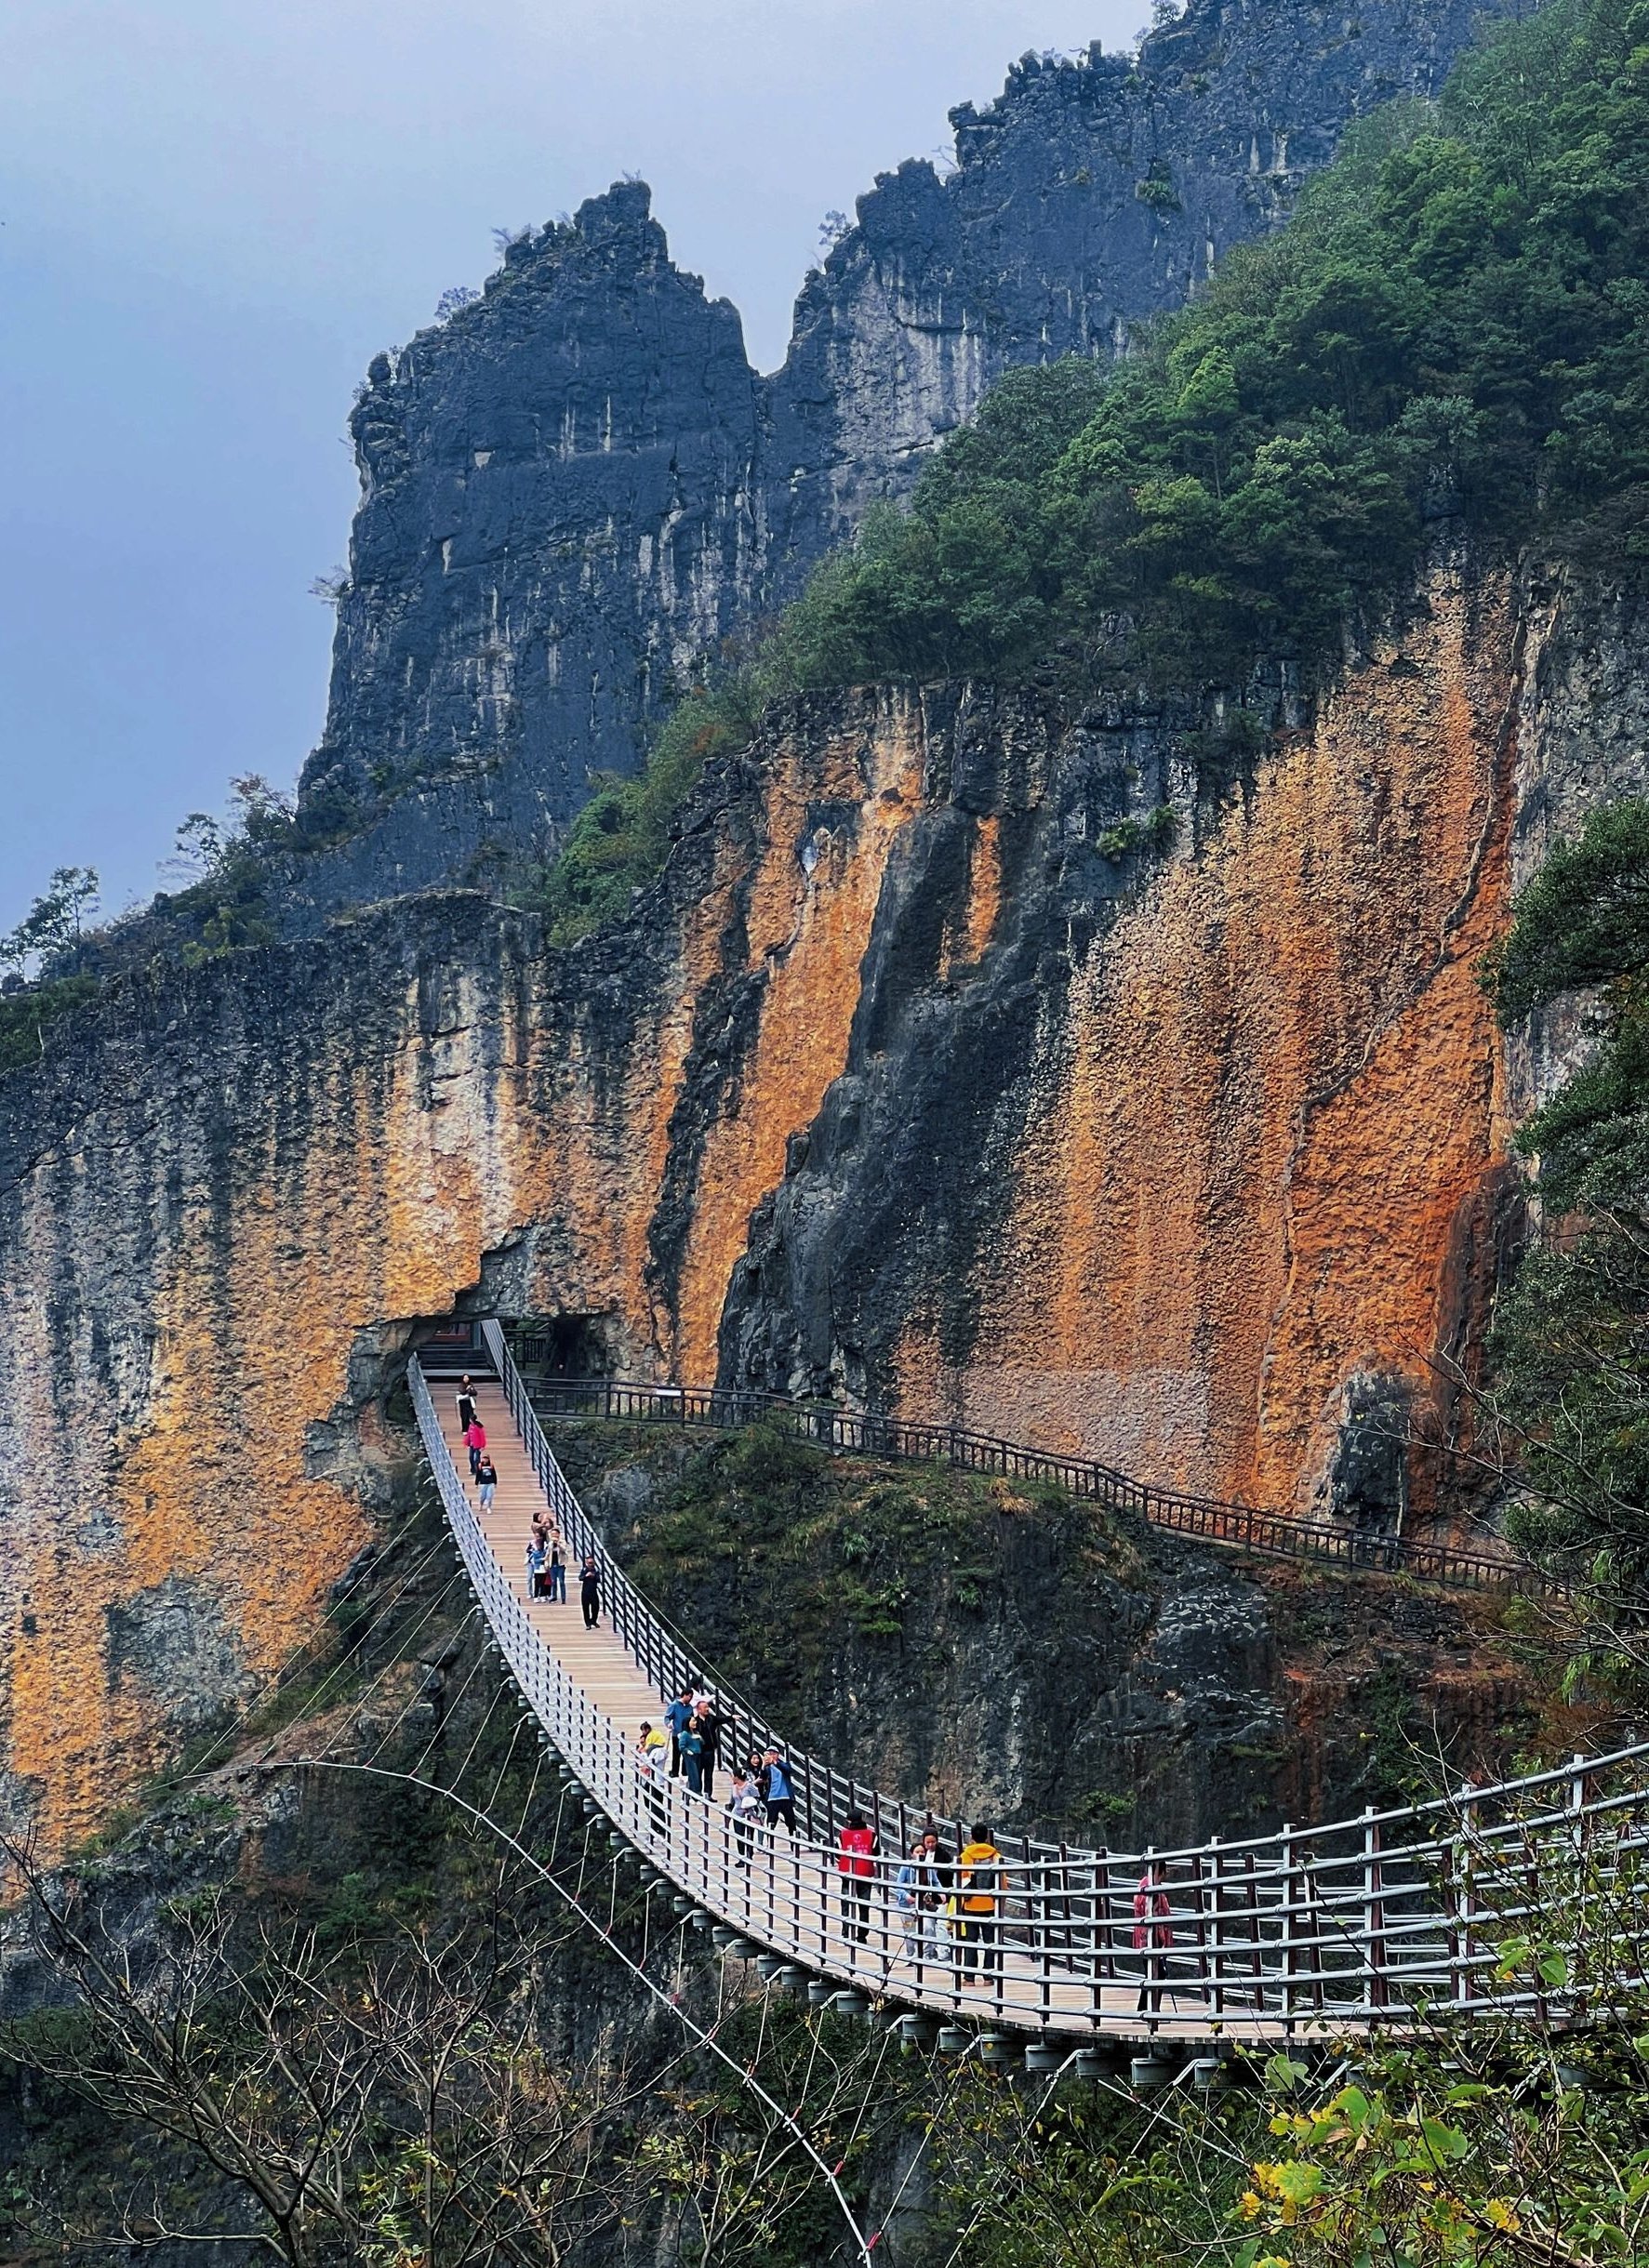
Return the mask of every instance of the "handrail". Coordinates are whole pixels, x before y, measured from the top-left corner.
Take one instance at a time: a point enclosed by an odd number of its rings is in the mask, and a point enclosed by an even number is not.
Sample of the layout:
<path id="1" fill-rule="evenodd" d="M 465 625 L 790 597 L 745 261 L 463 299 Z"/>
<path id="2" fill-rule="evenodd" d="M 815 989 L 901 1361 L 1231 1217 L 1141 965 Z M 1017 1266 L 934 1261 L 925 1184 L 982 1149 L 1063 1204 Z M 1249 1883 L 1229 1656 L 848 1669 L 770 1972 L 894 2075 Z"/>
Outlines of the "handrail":
<path id="1" fill-rule="evenodd" d="M 733 1427 L 773 1418 L 832 1452 L 945 1463 L 962 1469 L 1056 1483 L 1074 1496 L 1139 1516 L 1172 1532 L 1277 1558 L 1314 1560 L 1367 1571 L 1401 1573 L 1453 1587 L 1566 1599 L 1569 1586 L 1527 1563 L 1389 1533 L 1352 1529 L 1149 1485 L 1095 1460 L 1047 1452 L 993 1436 L 747 1388 L 685 1388 L 621 1379 L 552 1381 L 533 1390 L 534 1406 L 544 1415 Z"/>
<path id="2" fill-rule="evenodd" d="M 808 1971 L 938 2014 L 972 2013 L 1032 2031 L 1092 2036 L 1097 2029 L 1272 2037 L 1497 2009 L 1580 2009 L 1590 1991 L 1584 1949 L 1602 1939 L 1601 1901 L 1641 1897 L 1634 1870 L 1649 1847 L 1649 1743 L 1417 1806 L 1235 1842 L 1133 1855 L 1012 1840 L 999 1866 L 994 1907 L 981 1937 L 964 1913 L 911 1923 L 897 1903 L 897 1856 L 876 1860 L 860 1904 L 839 1873 L 833 1835 L 852 1803 L 877 1819 L 884 1846 L 910 1822 L 909 1808 L 793 1754 L 804 1833 L 735 1824 L 725 1810 L 638 1770 L 622 1731 L 566 1677 L 488 1544 L 456 1470 L 416 1357 L 408 1373 L 420 1432 L 461 1559 L 494 1638 L 549 1739 L 619 1834 L 687 1896 L 748 1941 Z M 494 1359 L 526 1453 L 575 1552 L 597 1557 L 607 1612 L 633 1661 L 661 1691 L 692 1667 L 685 1651 L 615 1566 L 559 1469 L 499 1333 Z M 1546 1936 L 1565 1927 L 1576 1932 L 1576 1961 L 1563 1987 L 1502 1967 L 1504 1944 L 1537 1915 Z M 740 1702 L 727 1712 L 751 1734 L 769 1731 Z M 963 1890 L 952 1864 L 941 1879 L 949 1897 Z"/>

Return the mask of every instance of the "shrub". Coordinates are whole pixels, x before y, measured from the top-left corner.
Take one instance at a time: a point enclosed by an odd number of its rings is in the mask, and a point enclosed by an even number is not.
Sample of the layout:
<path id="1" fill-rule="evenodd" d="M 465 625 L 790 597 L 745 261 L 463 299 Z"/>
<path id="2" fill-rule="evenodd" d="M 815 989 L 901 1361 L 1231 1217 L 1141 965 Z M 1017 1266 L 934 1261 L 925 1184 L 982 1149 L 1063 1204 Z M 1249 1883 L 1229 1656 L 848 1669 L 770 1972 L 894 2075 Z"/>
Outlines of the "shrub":
<path id="1" fill-rule="evenodd" d="M 575 819 L 565 848 L 550 873 L 545 898 L 552 943 L 565 946 L 627 911 L 632 893 L 661 870 L 669 849 L 673 818 L 711 758 L 746 744 L 760 703 L 760 695 L 746 675 L 737 674 L 716 690 L 698 689 L 682 701 L 657 733 L 645 770 L 636 777 L 600 775 L 593 796 Z"/>

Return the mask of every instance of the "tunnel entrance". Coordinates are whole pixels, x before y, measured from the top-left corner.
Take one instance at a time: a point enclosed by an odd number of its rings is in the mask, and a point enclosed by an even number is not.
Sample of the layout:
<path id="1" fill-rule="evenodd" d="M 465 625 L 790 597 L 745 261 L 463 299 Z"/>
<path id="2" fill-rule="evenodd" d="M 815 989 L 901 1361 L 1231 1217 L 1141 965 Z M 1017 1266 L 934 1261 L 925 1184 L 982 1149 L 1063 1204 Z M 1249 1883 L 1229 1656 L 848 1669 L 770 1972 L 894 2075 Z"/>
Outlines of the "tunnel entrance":
<path id="1" fill-rule="evenodd" d="M 613 1372 L 611 1317 L 597 1313 L 581 1313 L 525 1320 L 509 1328 L 512 1354 L 524 1375 L 530 1379 L 585 1379 L 609 1376 Z"/>
<path id="2" fill-rule="evenodd" d="M 417 1334 L 416 1348 L 428 1373 L 445 1375 L 476 1370 L 489 1371 L 491 1366 L 481 1339 L 479 1320 L 453 1320 Z"/>

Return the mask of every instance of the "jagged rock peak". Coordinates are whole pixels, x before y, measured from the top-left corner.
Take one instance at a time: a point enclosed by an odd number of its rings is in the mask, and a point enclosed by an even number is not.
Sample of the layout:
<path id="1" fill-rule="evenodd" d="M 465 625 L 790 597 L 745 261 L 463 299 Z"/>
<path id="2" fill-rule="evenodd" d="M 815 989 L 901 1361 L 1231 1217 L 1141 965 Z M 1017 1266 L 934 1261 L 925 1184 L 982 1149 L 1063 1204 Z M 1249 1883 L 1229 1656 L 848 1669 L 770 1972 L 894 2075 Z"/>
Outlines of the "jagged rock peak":
<path id="1" fill-rule="evenodd" d="M 351 903 L 485 872 L 493 862 L 550 845 L 586 798 L 592 771 L 637 766 L 651 722 L 730 633 L 784 603 L 875 498 L 906 495 L 927 455 L 1011 364 L 1121 351 L 1137 320 L 1181 304 L 1230 246 L 1275 226 L 1350 121 L 1389 99 L 1435 89 L 1478 19 L 1476 0 L 1363 0 L 1356 15 L 1310 0 L 1201 0 L 1150 35 L 1136 57 L 1024 58 L 990 106 L 954 111 L 957 166 L 944 179 L 924 159 L 887 171 L 858 202 L 858 219 L 803 285 L 785 365 L 767 378 L 751 370 L 737 311 L 672 265 L 645 183 L 627 180 L 511 245 L 482 297 L 373 365 L 352 421 L 363 486 L 338 628 L 326 729 L 300 783 L 305 810 L 341 840 L 298 868 L 285 924 L 300 933 Z"/>

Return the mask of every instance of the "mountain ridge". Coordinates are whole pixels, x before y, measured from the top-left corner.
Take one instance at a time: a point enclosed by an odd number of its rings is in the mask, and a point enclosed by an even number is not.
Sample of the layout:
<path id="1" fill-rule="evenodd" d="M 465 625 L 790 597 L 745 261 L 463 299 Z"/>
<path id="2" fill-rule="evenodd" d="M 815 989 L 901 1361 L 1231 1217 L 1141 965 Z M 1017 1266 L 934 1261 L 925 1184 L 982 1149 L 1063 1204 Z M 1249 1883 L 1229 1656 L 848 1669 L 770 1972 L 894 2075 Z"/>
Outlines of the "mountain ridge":
<path id="1" fill-rule="evenodd" d="M 1352 13 L 1293 0 L 1203 0 L 1143 39 L 1137 57 L 1023 58 L 992 104 L 952 111 L 958 164 L 944 180 L 926 158 L 890 168 L 858 201 L 857 219 L 801 286 L 786 360 L 766 377 L 751 366 L 736 309 L 672 262 L 645 183 L 625 180 L 511 245 L 481 298 L 372 365 L 351 421 L 364 485 L 338 628 L 326 725 L 300 781 L 299 821 L 324 846 L 294 860 L 278 892 L 282 930 L 299 935 L 351 906 L 446 881 L 478 881 L 552 850 L 599 771 L 634 771 L 651 725 L 718 655 L 793 596 L 816 562 L 849 537 L 869 503 L 905 496 L 931 450 L 1015 363 L 1123 351 L 1134 324 L 1180 303 L 1226 249 L 1275 225 L 1352 120 L 1394 97 L 1432 93 L 1480 17 L 1464 0 L 1401 0 Z"/>

